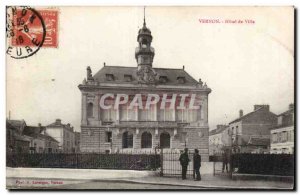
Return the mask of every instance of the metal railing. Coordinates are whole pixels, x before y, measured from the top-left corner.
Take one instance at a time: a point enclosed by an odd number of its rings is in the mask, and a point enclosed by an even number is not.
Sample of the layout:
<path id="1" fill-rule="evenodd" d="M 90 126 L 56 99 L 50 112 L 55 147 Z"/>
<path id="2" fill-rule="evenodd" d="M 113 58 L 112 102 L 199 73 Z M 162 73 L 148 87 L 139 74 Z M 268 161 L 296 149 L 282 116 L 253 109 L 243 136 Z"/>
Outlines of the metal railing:
<path id="1" fill-rule="evenodd" d="M 160 156 L 156 154 L 114 154 L 92 153 L 79 153 L 81 154 L 74 153 L 70 154 L 58 153 L 46 154 L 48 153 L 43 153 L 31 154 L 23 153 L 21 154 L 7 154 L 6 165 L 9 167 L 25 167 L 48 168 L 67 168 L 90 169 L 117 169 L 140 170 L 157 170 L 160 166 Z"/>

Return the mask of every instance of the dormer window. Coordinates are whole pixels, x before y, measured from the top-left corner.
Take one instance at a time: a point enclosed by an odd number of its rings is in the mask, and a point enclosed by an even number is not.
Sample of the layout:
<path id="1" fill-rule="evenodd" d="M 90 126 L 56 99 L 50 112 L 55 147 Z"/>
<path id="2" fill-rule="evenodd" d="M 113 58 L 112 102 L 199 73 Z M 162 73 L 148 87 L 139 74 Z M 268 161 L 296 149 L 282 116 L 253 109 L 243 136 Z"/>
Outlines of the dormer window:
<path id="1" fill-rule="evenodd" d="M 167 76 L 160 76 L 159 78 L 159 82 L 162 83 L 166 83 L 168 79 L 167 80 Z"/>
<path id="2" fill-rule="evenodd" d="M 181 84 L 185 83 L 185 77 L 177 77 L 177 81 L 180 85 Z"/>
<path id="3" fill-rule="evenodd" d="M 106 74 L 106 80 L 109 81 L 113 81 L 114 79 L 114 75 L 112 74 Z"/>
<path id="4" fill-rule="evenodd" d="M 132 75 L 124 75 L 124 79 L 126 82 L 130 82 L 134 79 L 132 79 Z"/>

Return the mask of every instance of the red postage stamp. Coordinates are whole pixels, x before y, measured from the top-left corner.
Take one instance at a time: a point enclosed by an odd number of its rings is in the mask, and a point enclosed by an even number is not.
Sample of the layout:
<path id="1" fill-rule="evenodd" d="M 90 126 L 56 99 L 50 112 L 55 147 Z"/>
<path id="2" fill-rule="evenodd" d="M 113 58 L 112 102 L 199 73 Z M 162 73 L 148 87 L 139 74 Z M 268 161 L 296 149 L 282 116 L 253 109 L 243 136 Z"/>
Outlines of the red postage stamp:
<path id="1" fill-rule="evenodd" d="M 35 47 L 36 45 L 32 40 L 32 38 L 40 39 L 44 38 L 43 41 L 42 47 L 47 47 L 58 48 L 58 10 L 50 9 L 46 9 L 36 10 L 42 18 L 42 21 L 35 20 L 35 17 L 28 17 L 31 15 L 26 14 L 23 9 L 17 9 L 16 13 L 13 19 L 14 24 L 20 24 L 14 26 L 14 33 L 16 38 L 12 38 L 11 41 L 12 46 L 24 47 L 26 46 Z M 45 28 L 45 33 L 43 30 L 40 23 L 42 23 Z M 18 28 L 18 26 L 24 26 L 24 28 Z"/>

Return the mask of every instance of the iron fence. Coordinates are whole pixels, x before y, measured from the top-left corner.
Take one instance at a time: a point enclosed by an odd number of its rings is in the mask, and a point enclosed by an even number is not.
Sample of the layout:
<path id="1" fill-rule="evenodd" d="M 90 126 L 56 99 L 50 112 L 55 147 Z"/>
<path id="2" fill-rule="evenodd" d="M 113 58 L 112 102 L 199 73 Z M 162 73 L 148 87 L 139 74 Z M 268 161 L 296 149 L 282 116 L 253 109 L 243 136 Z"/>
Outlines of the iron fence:
<path id="1" fill-rule="evenodd" d="M 245 154 L 236 154 L 232 155 L 232 164 L 234 171 L 235 172 L 239 173 L 254 174 L 273 175 L 286 176 L 294 176 L 294 155 L 292 154 L 247 154 L 243 153 Z"/>
<path id="2" fill-rule="evenodd" d="M 182 170 L 179 159 L 181 154 L 182 153 L 178 150 L 163 150 L 163 152 L 160 152 L 161 158 L 161 164 L 162 166 L 161 171 L 161 175 L 166 176 L 181 176 L 182 172 Z M 187 177 L 194 177 L 193 166 L 193 158 L 194 152 L 190 151 L 189 150 L 188 155 L 190 160 L 189 164 L 187 168 Z"/>
<path id="3" fill-rule="evenodd" d="M 6 163 L 8 167 L 25 167 L 48 168 L 69 168 L 92 169 L 116 169 L 139 170 L 157 170 L 160 166 L 160 156 L 157 154 L 114 154 L 92 153 L 82 154 L 71 153 L 73 154 L 55 153 L 51 154 L 47 153 L 39 153 L 37 154 L 8 154 L 6 159 Z"/>

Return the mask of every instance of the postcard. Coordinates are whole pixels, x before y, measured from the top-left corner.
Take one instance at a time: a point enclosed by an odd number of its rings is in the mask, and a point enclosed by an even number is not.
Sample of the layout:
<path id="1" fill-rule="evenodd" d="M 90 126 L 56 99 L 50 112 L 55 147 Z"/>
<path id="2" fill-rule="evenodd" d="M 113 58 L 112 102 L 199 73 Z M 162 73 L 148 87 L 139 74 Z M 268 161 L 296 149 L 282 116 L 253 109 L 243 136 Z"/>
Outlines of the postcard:
<path id="1" fill-rule="evenodd" d="M 6 188 L 10 190 L 20 189 L 111 190 L 295 190 L 295 111 L 294 107 L 295 87 L 294 68 L 295 64 L 294 31 L 295 7 L 288 6 L 101 6 L 6 6 L 6 15 Z"/>

